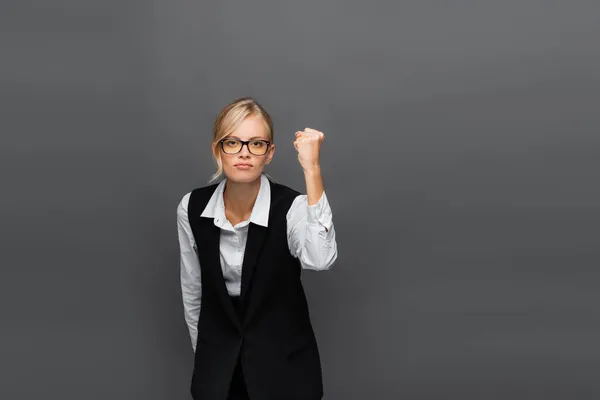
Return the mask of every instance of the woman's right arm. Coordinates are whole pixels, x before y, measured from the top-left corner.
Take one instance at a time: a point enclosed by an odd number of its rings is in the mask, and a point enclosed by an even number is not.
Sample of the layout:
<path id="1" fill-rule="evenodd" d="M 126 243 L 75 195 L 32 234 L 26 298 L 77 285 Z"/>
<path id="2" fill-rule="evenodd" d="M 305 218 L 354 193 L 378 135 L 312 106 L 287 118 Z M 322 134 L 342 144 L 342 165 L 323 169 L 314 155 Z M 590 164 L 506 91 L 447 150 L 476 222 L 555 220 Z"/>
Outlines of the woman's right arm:
<path id="1" fill-rule="evenodd" d="M 193 234 L 188 219 L 188 206 L 190 193 L 187 193 L 180 202 L 177 208 L 178 239 L 180 252 L 180 277 L 185 320 L 188 327 L 194 353 L 196 349 L 197 337 L 197 329 L 201 303 L 201 277 L 199 260 L 196 251 L 196 246 Z"/>

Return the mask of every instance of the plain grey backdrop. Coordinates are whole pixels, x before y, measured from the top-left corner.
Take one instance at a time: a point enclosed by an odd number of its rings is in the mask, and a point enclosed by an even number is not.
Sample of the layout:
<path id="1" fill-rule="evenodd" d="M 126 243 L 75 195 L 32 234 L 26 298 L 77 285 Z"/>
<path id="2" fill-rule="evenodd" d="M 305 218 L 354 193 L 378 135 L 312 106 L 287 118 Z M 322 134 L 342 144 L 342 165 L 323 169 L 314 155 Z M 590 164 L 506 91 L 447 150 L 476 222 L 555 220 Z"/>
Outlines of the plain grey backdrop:
<path id="1" fill-rule="evenodd" d="M 209 148 L 212 124 L 220 108 L 238 96 L 254 96 L 275 118 L 277 152 L 268 172 L 277 180 L 303 192 L 303 177 L 292 143 L 295 130 L 311 127 L 325 132 L 321 164 L 337 231 L 339 258 L 331 271 L 306 274 L 304 280 L 322 356 L 326 400 L 399 399 L 523 400 L 600 399 L 600 38 L 600 3 L 592 1 L 322 1 L 63 0 L 50 2 L 3 2 L 0 14 L 2 168 L 0 394 L 1 400 L 42 399 L 189 399 L 193 355 L 181 305 L 175 206 L 186 192 L 205 183 L 215 169 Z"/>

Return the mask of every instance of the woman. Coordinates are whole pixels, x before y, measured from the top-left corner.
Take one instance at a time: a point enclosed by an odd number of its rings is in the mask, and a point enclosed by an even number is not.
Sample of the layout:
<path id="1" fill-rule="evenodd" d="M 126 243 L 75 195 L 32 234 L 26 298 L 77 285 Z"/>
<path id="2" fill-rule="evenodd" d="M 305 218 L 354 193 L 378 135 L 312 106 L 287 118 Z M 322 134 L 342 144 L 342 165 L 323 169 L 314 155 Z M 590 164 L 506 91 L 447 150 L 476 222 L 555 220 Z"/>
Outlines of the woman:
<path id="1" fill-rule="evenodd" d="M 219 114 L 214 124 L 212 150 L 218 169 L 209 185 L 195 189 L 184 195 L 177 209 L 178 233 L 181 256 L 181 284 L 185 316 L 195 353 L 191 390 L 193 399 L 210 400 L 315 400 L 323 398 L 323 390 L 320 357 L 301 280 L 301 269 L 328 270 L 337 258 L 337 248 L 331 210 L 324 192 L 319 159 L 319 150 L 324 138 L 323 133 L 309 128 L 296 132 L 293 143 L 305 177 L 306 196 L 265 176 L 264 167 L 271 162 L 275 151 L 273 125 L 269 114 L 253 98 L 241 98 L 227 105 Z M 214 183 L 222 174 L 226 175 L 220 183 Z"/>

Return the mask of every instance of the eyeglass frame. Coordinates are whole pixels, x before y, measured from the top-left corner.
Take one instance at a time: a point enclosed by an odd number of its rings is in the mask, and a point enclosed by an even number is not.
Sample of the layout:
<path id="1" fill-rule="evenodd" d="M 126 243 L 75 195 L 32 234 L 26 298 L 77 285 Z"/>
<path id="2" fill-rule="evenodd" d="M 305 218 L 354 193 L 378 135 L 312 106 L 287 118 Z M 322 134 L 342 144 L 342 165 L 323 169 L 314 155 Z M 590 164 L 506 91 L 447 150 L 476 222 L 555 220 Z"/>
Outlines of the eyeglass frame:
<path id="1" fill-rule="evenodd" d="M 253 155 L 258 156 L 262 156 L 266 155 L 268 151 L 271 144 L 272 144 L 271 141 L 266 140 L 262 139 L 254 139 L 246 141 L 236 138 L 224 138 L 220 140 L 219 141 L 220 147 L 224 154 L 232 155 L 239 154 L 242 150 L 245 144 L 250 153 Z M 251 151 L 249 145 L 250 142 L 256 141 L 267 142 L 267 147 L 264 154 L 256 154 Z M 224 151 L 223 145 L 224 141 L 228 141 L 226 140 L 235 140 L 241 143 L 241 147 L 240 148 L 237 152 L 233 153 L 229 153 Z"/>

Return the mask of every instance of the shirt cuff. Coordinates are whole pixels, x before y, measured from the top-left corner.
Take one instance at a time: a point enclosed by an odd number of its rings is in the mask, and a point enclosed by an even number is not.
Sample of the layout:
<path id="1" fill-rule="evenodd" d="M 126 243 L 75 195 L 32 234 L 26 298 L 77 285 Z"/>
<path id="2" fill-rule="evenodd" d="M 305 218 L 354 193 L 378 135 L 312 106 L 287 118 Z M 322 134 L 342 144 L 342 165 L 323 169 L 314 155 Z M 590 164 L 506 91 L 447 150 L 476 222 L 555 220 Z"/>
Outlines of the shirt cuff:
<path id="1" fill-rule="evenodd" d="M 332 214 L 331 209 L 324 191 L 322 195 L 317 203 L 308 207 L 308 214 L 307 219 L 309 223 L 314 224 L 318 223 L 325 227 L 329 231 L 332 225 Z"/>

